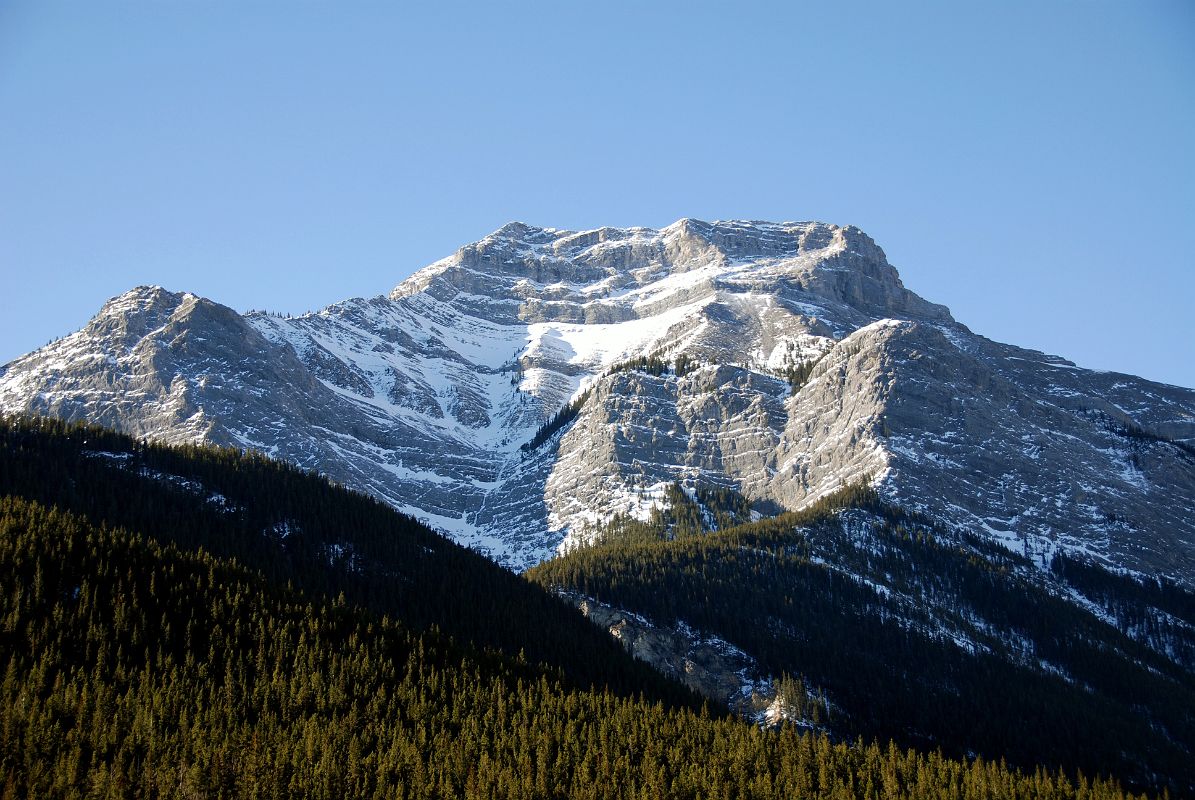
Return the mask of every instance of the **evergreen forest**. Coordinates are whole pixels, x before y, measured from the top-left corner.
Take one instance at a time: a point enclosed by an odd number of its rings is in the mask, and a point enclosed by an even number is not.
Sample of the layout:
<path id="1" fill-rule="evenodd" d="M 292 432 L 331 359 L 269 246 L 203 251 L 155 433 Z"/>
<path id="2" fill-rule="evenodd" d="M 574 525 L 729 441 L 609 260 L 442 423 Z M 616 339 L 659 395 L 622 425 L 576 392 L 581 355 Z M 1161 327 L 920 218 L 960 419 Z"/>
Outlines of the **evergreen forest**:
<path id="1" fill-rule="evenodd" d="M 726 592 L 731 571 L 719 572 L 698 554 L 754 537 L 760 551 L 800 550 L 792 524 L 611 546 L 604 579 L 592 561 L 598 549 L 546 565 L 528 582 L 368 498 L 259 455 L 226 449 L 151 445 L 98 428 L 38 419 L 0 421 L 0 797 L 157 797 L 880 798 L 1121 798 L 1127 790 L 1102 767 L 1019 755 L 1013 767 L 996 755 L 962 755 L 953 741 L 908 737 L 820 735 L 787 724 L 768 731 L 738 719 L 628 657 L 617 644 L 540 585 L 573 582 L 593 593 L 628 599 L 673 557 L 686 559 L 686 575 L 707 568 L 713 591 Z M 1144 735 L 1135 757 L 1160 769 L 1151 782 L 1116 761 L 1123 774 L 1144 788 L 1165 788 L 1172 756 L 1134 722 L 1116 723 L 1114 704 L 1090 721 L 1115 725 L 1104 736 Z M 1161 661 L 1146 661 L 1159 677 L 1136 701 L 1153 703 L 1163 691 L 1174 712 L 1155 708 L 1157 725 L 1178 725 L 1189 711 L 1189 684 Z M 1189 600 L 1171 587 L 1141 586 L 1139 592 L 1181 613 Z M 1082 579 L 1119 598 L 1126 592 L 1090 576 Z M 887 674 L 881 665 L 855 664 L 873 675 Z M 712 625 L 722 601 L 706 604 Z M 686 577 L 668 586 L 690 592 Z"/>
<path id="2" fill-rule="evenodd" d="M 713 634 L 757 658 L 764 674 L 796 676 L 825 694 L 831 712 L 825 724 L 838 739 L 893 740 L 902 746 L 1002 759 L 1026 769 L 1044 763 L 1088 773 L 1113 774 L 1134 785 L 1191 793 L 1195 776 L 1195 596 L 1177 585 L 1115 574 L 1093 564 L 1056 554 L 1047 570 L 981 536 L 950 534 L 930 521 L 884 503 L 866 483 L 845 486 L 810 509 L 694 534 L 697 501 L 713 493 L 673 494 L 678 505 L 646 522 L 617 518 L 593 545 L 544 562 L 527 573 L 534 582 L 642 615 L 659 626 L 682 625 Z"/>

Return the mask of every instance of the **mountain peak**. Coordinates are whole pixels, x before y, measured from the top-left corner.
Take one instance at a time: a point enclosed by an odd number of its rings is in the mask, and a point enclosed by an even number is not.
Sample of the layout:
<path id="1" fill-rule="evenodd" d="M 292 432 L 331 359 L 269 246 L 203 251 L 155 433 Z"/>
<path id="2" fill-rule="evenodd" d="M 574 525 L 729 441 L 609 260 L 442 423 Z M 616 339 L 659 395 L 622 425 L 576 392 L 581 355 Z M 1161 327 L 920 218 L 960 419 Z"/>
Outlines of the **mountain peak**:
<path id="1" fill-rule="evenodd" d="M 178 293 L 172 292 L 159 285 L 139 285 L 111 298 L 102 306 L 101 313 L 111 310 L 118 311 L 134 306 L 142 306 L 160 303 L 178 303 L 186 293 Z"/>
<path id="2" fill-rule="evenodd" d="M 519 221 L 510 221 L 485 237 L 480 241 L 506 240 L 533 243 L 541 243 L 550 239 L 562 232 L 555 229 L 530 225 Z"/>
<path id="3" fill-rule="evenodd" d="M 635 251 L 625 262 L 630 269 L 636 267 L 635 258 L 643 259 L 652 248 L 675 253 L 671 261 L 680 262 L 686 259 L 719 257 L 727 263 L 735 261 L 790 258 L 817 253 L 827 256 L 839 252 L 854 253 L 868 260 L 888 265 L 884 251 L 860 228 L 813 221 L 714 220 L 707 221 L 691 217 L 684 217 L 662 228 L 604 226 L 592 229 L 576 230 L 537 226 L 518 221 L 509 222 L 476 242 L 464 246 L 455 254 L 432 265 L 431 269 L 475 257 L 479 254 L 514 250 L 516 254 L 556 258 L 585 258 L 594 256 L 592 250 L 618 248 Z"/>
<path id="4" fill-rule="evenodd" d="M 141 285 L 109 299 L 91 321 L 90 326 L 93 330 L 109 329 L 114 325 L 129 327 L 141 333 L 147 330 L 159 327 L 180 311 L 187 311 L 199 301 L 198 297 L 189 293 L 176 293 L 157 285 Z"/>
<path id="5" fill-rule="evenodd" d="M 754 220 L 707 221 L 684 217 L 662 229 L 604 227 L 581 231 L 540 227 L 514 221 L 414 274 L 391 292 L 392 300 L 423 292 L 473 314 L 488 301 L 491 307 L 483 316 L 494 321 L 622 321 L 655 311 L 666 296 L 689 303 L 701 290 L 711 294 L 729 282 L 769 295 L 807 293 L 847 308 L 848 317 L 861 313 L 873 319 L 891 316 L 950 321 L 949 311 L 906 290 L 880 247 L 859 228 L 816 222 L 770 222 Z M 665 287 L 670 275 L 683 291 Z"/>

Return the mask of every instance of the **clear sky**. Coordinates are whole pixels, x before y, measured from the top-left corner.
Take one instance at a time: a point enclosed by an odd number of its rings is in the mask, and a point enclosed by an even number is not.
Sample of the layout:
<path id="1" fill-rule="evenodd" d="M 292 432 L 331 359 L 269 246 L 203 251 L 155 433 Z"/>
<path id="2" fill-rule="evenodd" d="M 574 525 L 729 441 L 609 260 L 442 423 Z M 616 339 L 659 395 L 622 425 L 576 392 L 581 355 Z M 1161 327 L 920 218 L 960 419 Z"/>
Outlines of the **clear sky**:
<path id="1" fill-rule="evenodd" d="M 986 336 L 1067 356 L 1083 366 L 1124 371 L 1195 388 L 1195 4 L 1187 0 L 818 3 L 576 2 L 471 4 L 279 0 L 163 0 L 140 2 L 0 0 L 0 363 L 82 326 L 107 298 L 143 282 L 196 292 L 236 308 L 301 312 L 352 296 L 381 294 L 415 270 L 511 220 L 564 228 L 667 224 L 681 217 L 816 220 L 859 225 L 883 246 L 908 286 Z"/>

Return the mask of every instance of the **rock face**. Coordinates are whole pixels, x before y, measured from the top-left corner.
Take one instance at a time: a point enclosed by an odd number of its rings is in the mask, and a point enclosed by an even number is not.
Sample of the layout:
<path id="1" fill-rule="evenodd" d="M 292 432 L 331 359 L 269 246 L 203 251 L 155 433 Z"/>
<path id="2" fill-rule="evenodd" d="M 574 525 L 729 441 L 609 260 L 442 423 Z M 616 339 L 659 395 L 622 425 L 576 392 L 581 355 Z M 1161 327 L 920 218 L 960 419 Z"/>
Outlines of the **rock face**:
<path id="1" fill-rule="evenodd" d="M 701 637 L 692 631 L 663 628 L 634 613 L 614 608 L 589 598 L 570 598 L 590 621 L 621 642 L 628 652 L 648 663 L 667 676 L 677 679 L 704 696 L 730 703 L 750 697 L 753 684 L 768 685 L 761 677 L 754 659 L 732 645 L 713 637 Z"/>
<path id="2" fill-rule="evenodd" d="M 627 651 L 665 675 L 679 681 L 701 695 L 725 705 L 735 713 L 764 725 L 773 725 L 785 720 L 808 727 L 814 727 L 811 721 L 794 712 L 792 703 L 786 703 L 779 690 L 779 676 L 767 676 L 753 657 L 732 644 L 715 636 L 699 632 L 683 624 L 667 627 L 657 625 L 641 615 L 604 604 L 591 598 L 565 594 L 564 599 L 577 607 L 587 619 L 619 641 Z"/>
<path id="3" fill-rule="evenodd" d="M 298 318 L 243 314 L 194 296 L 141 287 L 110 301 L 84 329 L 0 369 L 0 410 L 97 421 L 137 435 L 259 448 L 379 497 L 517 569 L 589 539 L 613 514 L 647 515 L 673 481 L 737 489 L 765 512 L 807 505 L 846 482 L 867 477 L 888 497 L 946 523 L 980 531 L 1044 561 L 1058 548 L 1083 552 L 1110 565 L 1195 581 L 1195 392 L 1127 376 L 1078 369 L 1067 361 L 983 339 L 952 319 L 948 311 L 907 290 L 879 247 L 858 229 L 817 223 L 681 222 L 660 230 L 641 228 L 570 232 L 513 223 L 414 274 L 385 297 L 349 300 Z M 535 450 L 520 449 L 563 405 L 583 397 L 575 418 Z M 665 368 L 619 368 L 620 363 L 654 355 Z"/>

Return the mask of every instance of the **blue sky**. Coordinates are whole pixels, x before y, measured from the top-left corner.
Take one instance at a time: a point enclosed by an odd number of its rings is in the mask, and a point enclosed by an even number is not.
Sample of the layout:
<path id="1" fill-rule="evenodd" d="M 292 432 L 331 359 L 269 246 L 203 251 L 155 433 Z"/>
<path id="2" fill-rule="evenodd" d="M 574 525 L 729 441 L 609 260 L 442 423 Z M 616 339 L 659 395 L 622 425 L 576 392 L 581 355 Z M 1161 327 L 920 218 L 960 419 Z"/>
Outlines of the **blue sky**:
<path id="1" fill-rule="evenodd" d="M 143 282 L 196 292 L 235 307 L 300 312 L 351 296 L 381 294 L 415 270 L 513 219 L 561 228 L 667 224 L 681 217 L 819 220 L 860 225 L 883 246 L 908 286 L 986 336 L 1067 356 L 1084 365 L 1195 387 L 1195 5 L 1189 2 L 793 3 L 438 3 L 170 0 L 137 3 L 0 0 L 0 362 L 80 327 L 107 298 Z"/>

